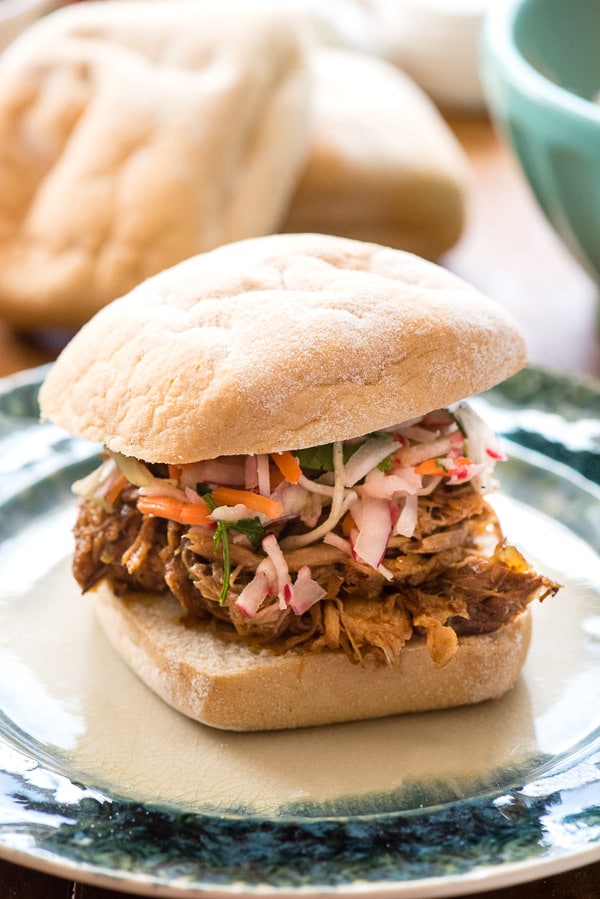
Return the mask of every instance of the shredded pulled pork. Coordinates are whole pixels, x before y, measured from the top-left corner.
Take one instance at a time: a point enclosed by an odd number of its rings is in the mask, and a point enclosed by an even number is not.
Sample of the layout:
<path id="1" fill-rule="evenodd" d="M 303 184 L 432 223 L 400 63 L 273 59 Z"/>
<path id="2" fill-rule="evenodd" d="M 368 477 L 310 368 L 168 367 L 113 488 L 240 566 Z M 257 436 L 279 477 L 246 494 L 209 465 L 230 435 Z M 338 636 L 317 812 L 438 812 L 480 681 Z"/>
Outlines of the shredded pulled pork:
<path id="1" fill-rule="evenodd" d="M 105 578 L 117 593 L 171 591 L 190 620 L 204 619 L 230 638 L 283 651 L 296 647 L 314 651 L 341 650 L 360 664 L 368 652 L 391 663 L 414 634 L 424 636 L 433 662 L 440 667 L 453 658 L 460 635 L 490 633 L 524 609 L 531 600 L 553 594 L 560 586 L 534 571 L 515 548 L 504 546 L 499 525 L 483 494 L 495 489 L 494 465 L 503 457 L 496 436 L 466 403 L 453 410 L 438 410 L 379 432 L 343 442 L 279 453 L 224 457 L 184 464 L 154 465 L 106 451 L 104 464 L 73 488 L 83 497 L 76 526 L 75 577 L 85 592 Z"/>
<path id="2" fill-rule="evenodd" d="M 224 574 L 223 551 L 203 529 L 142 513 L 137 506 L 137 488 L 127 485 L 110 509 L 93 499 L 81 501 L 75 531 L 74 575 L 85 592 L 105 577 L 120 596 L 132 591 L 172 592 L 190 619 L 210 620 L 225 635 L 282 652 L 297 646 L 312 650 L 340 649 L 359 664 L 368 652 L 391 663 L 414 634 L 424 635 L 434 664 L 442 666 L 453 656 L 459 635 L 493 632 L 536 598 L 541 599 L 556 591 L 559 586 L 530 568 L 518 551 L 503 544 L 495 513 L 470 483 L 450 487 L 442 482 L 429 495 L 420 498 L 416 525 L 412 537 L 390 536 L 383 560 L 385 575 L 337 546 L 322 543 L 283 552 L 290 573 L 295 574 L 310 565 L 311 578 L 322 590 L 323 597 L 300 615 L 274 599 L 248 617 L 236 603 L 243 589 L 252 581 L 265 555 L 238 541 L 229 545 L 231 570 L 226 601 L 221 601 Z M 285 535 L 285 525 L 276 527 L 281 542 Z M 488 544 L 497 545 L 490 554 Z"/>

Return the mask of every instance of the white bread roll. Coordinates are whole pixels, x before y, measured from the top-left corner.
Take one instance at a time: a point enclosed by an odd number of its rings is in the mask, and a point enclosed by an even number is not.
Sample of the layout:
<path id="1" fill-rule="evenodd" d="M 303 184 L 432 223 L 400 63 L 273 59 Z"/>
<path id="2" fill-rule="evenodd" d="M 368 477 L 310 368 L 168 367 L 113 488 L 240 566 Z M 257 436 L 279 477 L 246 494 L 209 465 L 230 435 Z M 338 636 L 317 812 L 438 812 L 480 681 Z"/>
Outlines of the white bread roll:
<path id="1" fill-rule="evenodd" d="M 351 663 L 343 652 L 302 653 L 290 651 L 278 656 L 267 650 L 257 653 L 240 643 L 223 640 L 200 624 L 188 626 L 182 621 L 180 605 L 171 597 L 132 595 L 120 600 L 104 582 L 92 595 L 96 614 L 109 640 L 128 666 L 169 705 L 186 715 L 212 727 L 239 731 L 281 729 L 336 723 L 475 703 L 501 696 L 514 686 L 525 660 L 530 642 L 531 616 L 528 610 L 493 633 L 460 638 L 456 654 L 444 668 L 435 668 L 423 640 L 415 637 L 404 647 L 394 665 L 383 665 L 368 657 L 363 666 Z"/>
<path id="2" fill-rule="evenodd" d="M 231 454 L 277 452 L 357 437 L 448 405 L 490 387 L 517 371 L 525 362 L 525 344 L 514 320 L 500 307 L 439 266 L 400 251 L 329 235 L 272 235 L 225 246 L 190 259 L 154 277 L 99 312 L 65 348 L 40 391 L 41 413 L 77 436 L 103 443 L 113 450 L 149 461 L 181 463 Z"/>
<path id="3" fill-rule="evenodd" d="M 456 242 L 464 225 L 466 188 L 470 175 L 465 153 L 430 99 L 413 81 L 391 63 L 345 49 L 314 49 L 310 56 L 313 84 L 312 114 L 308 156 L 282 231 L 314 231 L 341 235 L 404 249 L 435 260 Z"/>
<path id="4" fill-rule="evenodd" d="M 443 407 L 495 384 L 523 366 L 526 351 L 516 324 L 501 308 L 440 267 L 400 251 L 332 236 L 296 234 L 267 236 L 222 247 L 168 269 L 102 310 L 69 342 L 40 390 L 41 414 L 79 436 L 103 443 L 113 450 L 151 462 L 183 463 L 233 454 L 273 453 L 358 437 Z M 437 668 L 423 638 L 412 635 L 392 664 L 381 664 L 366 653 L 364 665 L 353 664 L 342 650 L 260 652 L 199 622 L 185 623 L 181 606 L 173 597 L 128 593 L 122 600 L 102 581 L 106 567 L 102 557 L 96 580 L 80 582 L 92 594 L 104 629 L 128 665 L 154 690 L 179 711 L 214 727 L 243 730 L 307 726 L 477 702 L 502 695 L 513 685 L 525 659 L 529 636 L 529 615 L 518 615 L 491 634 L 459 638 L 457 652 L 443 668 Z M 98 522 L 83 538 L 87 546 L 98 536 Z"/>
<path id="5" fill-rule="evenodd" d="M 286 209 L 307 149 L 309 80 L 300 30 L 288 11 L 269 7 L 256 11 L 244 3 L 198 4 L 193 0 L 145 2 L 80 3 L 55 11 L 22 34 L 0 58 L 0 315 L 24 328 L 79 326 L 101 307 L 147 277 L 191 255 L 240 238 L 274 231 Z"/>

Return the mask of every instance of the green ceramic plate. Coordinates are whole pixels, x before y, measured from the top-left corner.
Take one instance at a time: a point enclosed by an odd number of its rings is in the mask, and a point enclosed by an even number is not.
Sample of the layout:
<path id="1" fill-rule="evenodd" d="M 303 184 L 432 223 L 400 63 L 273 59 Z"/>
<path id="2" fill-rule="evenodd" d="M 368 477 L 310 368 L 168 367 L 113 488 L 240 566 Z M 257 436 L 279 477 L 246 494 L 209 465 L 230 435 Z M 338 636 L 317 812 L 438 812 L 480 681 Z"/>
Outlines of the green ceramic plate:
<path id="1" fill-rule="evenodd" d="M 511 460 L 501 467 L 502 489 L 494 500 L 508 535 L 539 567 L 566 585 L 558 597 L 535 607 L 533 647 L 518 686 L 500 701 L 456 710 L 273 734 L 229 734 L 206 729 L 173 712 L 143 686 L 112 652 L 68 573 L 74 505 L 68 485 L 95 465 L 95 449 L 37 420 L 37 391 L 44 370 L 27 373 L 0 383 L 0 856 L 26 865 L 131 892 L 157 896 L 190 897 L 206 895 L 424 897 L 459 895 L 541 877 L 600 858 L 600 389 L 531 368 L 477 400 L 489 422 L 505 436 Z"/>

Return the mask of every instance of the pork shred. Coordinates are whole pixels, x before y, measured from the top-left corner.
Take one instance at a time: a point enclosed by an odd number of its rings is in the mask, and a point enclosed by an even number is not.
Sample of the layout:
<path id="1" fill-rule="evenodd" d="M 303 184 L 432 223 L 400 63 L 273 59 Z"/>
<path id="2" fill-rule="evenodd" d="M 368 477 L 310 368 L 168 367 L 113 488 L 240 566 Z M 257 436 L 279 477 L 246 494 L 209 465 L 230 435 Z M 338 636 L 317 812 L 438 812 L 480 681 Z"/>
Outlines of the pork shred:
<path id="1" fill-rule="evenodd" d="M 173 593 L 189 621 L 208 620 L 225 636 L 283 652 L 296 646 L 315 651 L 342 649 L 352 661 L 361 663 L 367 653 L 391 663 L 414 634 L 425 636 L 431 657 L 438 667 L 447 663 L 455 652 L 460 635 L 491 633 L 525 609 L 533 599 L 544 599 L 560 586 L 531 568 L 517 550 L 504 544 L 495 512 L 469 483 L 459 486 L 440 485 L 428 496 L 421 497 L 416 531 L 412 538 L 391 537 L 383 563 L 392 580 L 336 547 L 322 543 L 285 553 L 290 573 L 308 564 L 313 577 L 327 594 L 300 617 L 274 602 L 249 619 L 234 604 L 263 557 L 242 543 L 230 543 L 232 571 L 227 601 L 220 603 L 223 574 L 221 549 L 215 549 L 212 537 L 192 527 L 141 514 L 136 507 L 136 488 L 125 488 L 110 511 L 94 500 L 82 501 L 75 528 L 76 546 L 73 567 L 75 577 L 84 593 L 104 578 L 121 597 L 131 591 Z"/>

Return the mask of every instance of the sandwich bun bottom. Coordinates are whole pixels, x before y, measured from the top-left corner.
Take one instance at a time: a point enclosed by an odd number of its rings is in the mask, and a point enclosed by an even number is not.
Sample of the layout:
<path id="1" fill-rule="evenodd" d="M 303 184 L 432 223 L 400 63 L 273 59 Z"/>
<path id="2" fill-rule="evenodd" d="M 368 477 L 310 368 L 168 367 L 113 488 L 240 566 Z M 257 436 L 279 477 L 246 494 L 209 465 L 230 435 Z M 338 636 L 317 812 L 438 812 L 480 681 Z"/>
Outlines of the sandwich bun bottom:
<path id="1" fill-rule="evenodd" d="M 364 665 L 352 664 L 343 652 L 326 651 L 318 653 L 288 651 L 278 656 L 266 648 L 255 652 L 243 643 L 226 640 L 201 624 L 185 624 L 179 603 L 170 595 L 130 594 L 125 598 L 117 597 L 104 581 L 91 593 L 97 618 L 115 650 L 138 677 L 171 707 L 195 720 L 218 729 L 237 731 L 279 730 L 336 723 L 459 706 L 499 698 L 514 686 L 526 659 L 531 637 L 531 614 L 528 609 L 493 633 L 459 638 L 458 650 L 444 668 L 434 667 L 423 638 L 412 638 L 393 665 L 379 663 L 372 657 L 366 657 Z"/>

